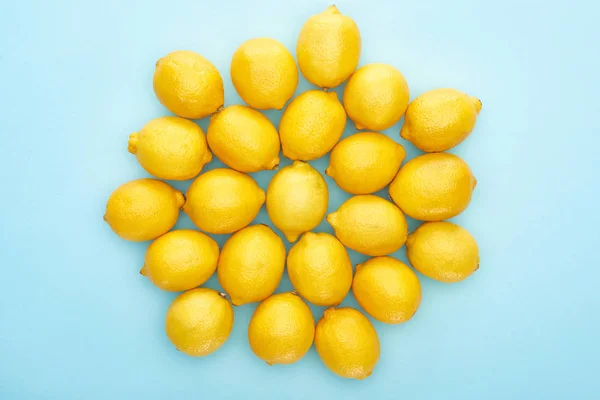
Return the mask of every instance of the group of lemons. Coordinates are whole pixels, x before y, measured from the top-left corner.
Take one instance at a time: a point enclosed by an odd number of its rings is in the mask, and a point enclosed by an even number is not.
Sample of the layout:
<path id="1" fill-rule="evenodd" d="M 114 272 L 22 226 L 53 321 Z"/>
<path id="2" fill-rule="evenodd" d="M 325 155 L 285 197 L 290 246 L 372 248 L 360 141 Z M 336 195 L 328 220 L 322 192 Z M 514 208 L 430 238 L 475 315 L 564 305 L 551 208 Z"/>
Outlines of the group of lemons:
<path id="1" fill-rule="evenodd" d="M 362 379 L 371 374 L 381 354 L 378 336 L 372 324 L 358 309 L 337 307 L 351 289 L 361 307 L 376 320 L 396 325 L 412 318 L 421 303 L 421 287 L 417 275 L 405 264 L 387 255 L 406 245 L 409 263 L 424 275 L 443 282 L 456 282 L 465 279 L 480 266 L 477 242 L 464 228 L 445 221 L 467 209 L 476 181 L 466 163 L 458 157 L 444 152 L 462 142 L 474 128 L 482 102 L 455 89 L 439 89 L 426 92 L 409 103 L 409 88 L 402 74 L 392 66 L 378 63 L 358 67 L 362 41 L 356 23 L 333 6 L 307 20 L 300 32 L 296 52 L 299 68 L 308 81 L 324 90 L 308 90 L 292 100 L 284 112 L 278 129 L 258 110 L 282 109 L 295 93 L 299 72 L 292 54 L 277 40 L 263 38 L 248 40 L 234 52 L 230 73 L 236 91 L 248 105 L 224 106 L 223 78 L 211 62 L 192 51 L 176 51 L 157 61 L 153 85 L 159 101 L 176 115 L 154 119 L 129 138 L 129 149 L 147 172 L 163 180 L 194 180 L 185 196 L 161 180 L 138 179 L 117 187 L 108 200 L 104 219 L 119 237 L 133 241 L 155 240 L 148 247 L 141 273 L 164 291 L 185 291 L 174 300 L 166 315 L 166 334 L 178 350 L 193 356 L 204 356 L 217 350 L 229 337 L 235 316 L 231 306 L 259 302 L 247 330 L 251 351 L 269 364 L 291 364 L 302 358 L 314 342 L 319 356 L 328 368 L 342 377 Z M 306 163 L 332 152 L 326 173 L 345 191 L 355 195 L 326 217 L 336 235 L 310 232 L 324 219 L 328 204 L 328 187 L 322 175 Z M 402 164 L 406 154 L 403 147 L 379 132 L 392 126 L 405 116 L 400 136 L 427 153 Z M 195 230 L 172 230 L 181 208 L 202 231 L 213 234 L 233 233 L 220 251 L 216 242 L 206 234 Z M 276 172 L 265 193 L 247 173 L 279 168 L 279 150 L 294 163 Z M 281 238 L 267 225 L 250 225 L 265 202 L 269 217 L 291 243 L 300 238 L 287 253 Z M 295 292 L 275 294 L 286 265 Z M 346 248 L 374 257 L 353 269 Z M 216 272 L 226 295 L 209 288 L 198 288 Z M 319 306 L 330 306 L 316 325 L 305 300 Z M 362 131 L 340 141 L 348 116 Z M 230 168 L 217 168 L 200 175 L 203 166 L 211 161 L 213 154 Z M 426 222 L 409 235 L 404 214 Z M 191 120 L 211 116 L 207 134 Z M 347 80 L 342 102 L 330 90 Z M 388 186 L 392 202 L 371 194 Z"/>

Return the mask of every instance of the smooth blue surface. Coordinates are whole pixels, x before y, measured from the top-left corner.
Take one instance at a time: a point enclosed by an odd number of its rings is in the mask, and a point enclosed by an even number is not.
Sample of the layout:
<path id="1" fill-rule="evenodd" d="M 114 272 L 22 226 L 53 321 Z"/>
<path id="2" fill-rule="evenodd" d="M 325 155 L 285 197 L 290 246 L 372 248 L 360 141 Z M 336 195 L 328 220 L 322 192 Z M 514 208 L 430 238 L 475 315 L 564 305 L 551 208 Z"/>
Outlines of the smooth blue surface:
<path id="1" fill-rule="evenodd" d="M 127 151 L 127 137 L 152 118 L 169 114 L 154 97 L 151 81 L 155 61 L 173 49 L 195 49 L 216 64 L 225 81 L 226 104 L 240 103 L 229 79 L 229 59 L 237 46 L 250 37 L 268 36 L 280 40 L 293 52 L 302 22 L 328 5 L 325 1 L 164 1 L 6 1 L 0 3 L 0 214 L 0 399 L 152 399 L 175 398 L 306 399 L 366 398 L 379 399 L 598 399 L 600 257 L 598 253 L 600 146 L 598 2 L 588 1 L 338 1 L 338 7 L 357 21 L 363 37 L 362 63 L 389 62 L 405 74 L 413 97 L 436 87 L 454 87 L 481 98 L 484 106 L 473 135 L 453 151 L 468 162 L 479 181 L 470 208 L 455 220 L 477 237 L 481 251 L 481 269 L 465 282 L 449 286 L 422 277 L 423 302 L 414 319 L 398 327 L 375 323 L 382 345 L 381 359 L 373 375 L 363 382 L 338 379 L 323 366 L 313 348 L 297 365 L 269 367 L 251 354 L 245 332 L 255 304 L 236 308 L 234 332 L 223 348 L 209 357 L 194 360 L 174 350 L 163 332 L 164 313 L 174 295 L 159 291 L 138 273 L 147 245 L 121 241 L 102 220 L 106 199 L 119 184 L 147 175 Z M 329 179 L 332 212 L 347 196 Z M 419 151 L 400 140 L 398 124 L 385 133 L 405 145 L 411 158 Z M 264 189 L 273 172 L 253 174 Z M 182 213 L 177 227 L 192 227 L 188 217 Z M 326 157 L 313 163 L 322 172 L 328 163 Z M 286 275 L 279 291 L 292 288 Z M 257 221 L 270 223 L 264 208 Z M 282 113 L 266 112 L 276 124 Z M 297 94 L 311 87 L 302 79 Z M 351 251 L 354 263 L 366 259 Z M 351 294 L 343 304 L 357 306 Z M 325 221 L 317 230 L 332 232 Z M 395 255 L 406 261 L 404 247 Z M 345 135 L 356 132 L 349 123 Z M 323 309 L 312 307 L 318 319 Z M 208 286 L 219 287 L 214 276 Z M 176 183 L 183 190 L 190 183 Z M 207 119 L 198 122 L 206 130 Z"/>

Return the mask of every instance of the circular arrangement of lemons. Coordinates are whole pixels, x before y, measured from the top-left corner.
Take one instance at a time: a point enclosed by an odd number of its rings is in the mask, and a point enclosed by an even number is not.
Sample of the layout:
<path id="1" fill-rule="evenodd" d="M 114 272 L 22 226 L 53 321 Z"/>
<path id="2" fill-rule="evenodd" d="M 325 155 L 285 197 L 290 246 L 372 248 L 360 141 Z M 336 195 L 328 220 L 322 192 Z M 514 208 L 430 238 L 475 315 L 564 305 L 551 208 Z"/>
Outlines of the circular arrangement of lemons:
<path id="1" fill-rule="evenodd" d="M 465 160 L 446 152 L 464 141 L 473 132 L 483 102 L 459 90 L 448 88 L 431 89 L 410 100 L 410 89 L 405 77 L 394 65 L 370 63 L 358 68 L 363 43 L 356 22 L 333 5 L 308 19 L 299 32 L 294 56 L 281 42 L 270 38 L 253 38 L 241 44 L 231 56 L 230 79 L 244 104 L 225 105 L 224 83 L 218 68 L 200 54 L 186 50 L 172 52 L 156 62 L 153 85 L 156 97 L 174 116 L 157 117 L 129 136 L 128 149 L 151 178 L 136 179 L 120 185 L 108 198 L 104 219 L 117 236 L 135 242 L 150 241 L 140 273 L 163 291 L 184 292 L 174 299 L 166 312 L 165 329 L 168 338 L 181 353 L 198 357 L 216 352 L 228 339 L 234 323 L 234 307 L 258 302 L 248 326 L 248 342 L 254 354 L 269 365 L 296 363 L 314 345 L 323 365 L 343 378 L 364 379 L 372 374 L 380 357 L 380 341 L 370 316 L 376 323 L 401 324 L 412 320 L 422 301 L 421 276 L 446 283 L 464 281 L 480 268 L 480 253 L 475 237 L 456 223 L 444 221 L 462 213 L 469 206 L 477 181 Z M 261 188 L 249 173 L 278 169 L 283 155 L 293 163 L 274 172 L 267 188 Z M 329 180 L 351 196 L 336 210 L 331 208 Z M 182 209 L 198 229 L 173 230 Z M 318 89 L 295 94 L 299 79 L 298 71 Z M 295 292 L 276 293 L 286 268 Z M 283 109 L 278 127 L 257 110 Z M 185 195 L 161 180 L 192 181 Z M 252 224 L 264 203 L 272 225 Z M 317 170 L 307 162 L 331 154 L 326 171 Z M 342 304 L 350 291 L 366 314 Z M 216 273 L 223 293 L 202 286 Z M 347 248 L 367 256 L 354 269 Z M 405 162 L 407 145 L 426 152 Z M 406 216 L 425 222 L 409 233 Z M 311 306 L 327 307 L 316 324 Z M 405 118 L 401 129 L 391 136 L 383 132 Z M 193 119 L 210 117 L 206 134 Z M 358 131 L 342 139 L 349 118 Z M 222 249 L 209 234 L 228 235 Z M 313 232 L 327 220 L 334 233 Z M 211 168 L 209 164 L 216 157 L 229 168 Z M 330 90 L 346 82 L 342 98 Z M 395 256 L 406 245 L 407 264 Z M 293 244 L 288 253 L 281 236 Z M 388 187 L 389 200 L 379 192 Z"/>

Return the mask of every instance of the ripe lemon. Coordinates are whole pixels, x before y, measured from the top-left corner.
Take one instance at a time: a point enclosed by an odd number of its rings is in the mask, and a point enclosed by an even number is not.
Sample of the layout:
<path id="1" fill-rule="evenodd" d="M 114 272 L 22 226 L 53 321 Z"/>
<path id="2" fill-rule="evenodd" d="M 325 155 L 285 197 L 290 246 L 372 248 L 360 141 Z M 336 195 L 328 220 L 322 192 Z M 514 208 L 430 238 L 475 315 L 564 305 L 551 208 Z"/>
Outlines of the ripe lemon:
<path id="1" fill-rule="evenodd" d="M 366 65 L 358 69 L 350 78 L 344 90 L 343 103 L 348 116 L 355 124 L 357 129 L 382 130 L 389 128 L 399 121 L 404 114 L 409 103 L 409 87 L 403 75 L 395 68 L 387 64 L 375 63 Z"/>
<path id="2" fill-rule="evenodd" d="M 278 41 L 268 38 L 257 38 L 246 41 L 235 51 L 231 63 L 230 73 L 233 84 L 240 97 L 251 107 L 257 109 L 282 109 L 288 100 L 294 95 L 298 82 L 298 69 L 291 53 Z"/>
<path id="3" fill-rule="evenodd" d="M 472 192 L 476 185 L 476 180 L 467 164 L 460 158 L 454 155 L 446 153 L 432 153 L 419 156 L 406 163 L 400 170 L 390 185 L 389 190 L 390 197 L 407 215 L 418 220 L 429 221 L 437 221 L 451 218 L 459 214 L 467 208 L 471 199 Z"/>
<path id="4" fill-rule="evenodd" d="M 302 233 L 312 230 L 323 220 L 328 206 L 328 190 L 327 185 L 321 174 L 308 164 L 296 160 L 292 165 L 283 168 L 275 174 L 268 186 L 266 205 L 269 216 L 274 225 L 281 230 L 290 242 L 294 242 Z"/>
<path id="5" fill-rule="evenodd" d="M 443 282 L 450 283 L 464 280 L 479 268 L 480 257 L 477 243 L 471 234 L 465 229 L 455 224 L 448 222 L 441 221 L 424 223 L 407 238 L 407 256 L 413 267 L 423 274 L 433 279 Z"/>
<path id="6" fill-rule="evenodd" d="M 153 80 L 153 84 L 156 95 L 159 100 L 168 110 L 181 117 L 193 119 L 200 119 L 217 111 L 224 104 L 224 91 L 222 79 L 217 69 L 210 61 L 198 54 L 191 51 L 175 51 L 162 58 L 157 62 Z"/>
<path id="7" fill-rule="evenodd" d="M 411 142 L 418 148 L 427 152 L 439 152 L 448 150 L 464 141 L 474 128 L 478 114 L 482 108 L 482 104 L 480 100 L 454 89 L 437 89 L 422 94 L 410 103 L 406 112 L 405 121 L 400 133 L 401 137 Z"/>
<path id="8" fill-rule="evenodd" d="M 252 225 L 237 232 L 228 239 L 223 248 L 218 263 L 218 276 L 220 284 L 229 295 L 233 304 L 237 306 L 254 302 L 262 301 L 273 293 L 279 284 L 285 267 L 286 251 L 282 240 L 267 225 Z"/>

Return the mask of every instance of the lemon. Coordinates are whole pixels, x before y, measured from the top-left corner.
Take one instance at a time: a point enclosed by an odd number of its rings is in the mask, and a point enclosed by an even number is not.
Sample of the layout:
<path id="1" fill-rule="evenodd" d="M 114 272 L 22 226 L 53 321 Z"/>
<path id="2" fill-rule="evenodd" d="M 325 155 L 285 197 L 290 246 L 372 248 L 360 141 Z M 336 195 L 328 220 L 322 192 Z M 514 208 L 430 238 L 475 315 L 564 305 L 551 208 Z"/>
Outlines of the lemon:
<path id="1" fill-rule="evenodd" d="M 328 215 L 327 220 L 332 226 L 338 239 L 347 247 L 364 254 L 372 256 L 386 255 L 395 252 L 403 246 L 407 238 L 408 230 L 406 219 L 400 209 L 392 203 L 375 195 L 357 195 L 344 202 L 337 211 Z"/>
<path id="2" fill-rule="evenodd" d="M 346 122 L 346 114 L 342 105 L 339 101 L 335 92 L 326 92 L 315 90 L 311 90 L 303 93 L 297 97 L 291 102 L 283 113 L 279 127 L 283 154 L 293 160 L 312 160 L 321 157 L 330 151 L 339 140 L 343 133 Z"/>
<path id="3" fill-rule="evenodd" d="M 219 255 L 219 249 L 217 243 L 207 235 L 198 231 L 190 230 L 176 230 L 167 233 L 154 241 L 146 250 L 144 265 L 140 273 L 150 279 L 158 288 L 168 291 L 183 291 L 197 287 L 205 283 L 212 275 L 216 269 Z"/>
<path id="4" fill-rule="evenodd" d="M 218 234 L 232 233 L 248 225 L 257 215 L 265 199 L 265 193 L 250 176 L 230 169 L 218 168 L 204 173 L 194 180 L 187 192 L 187 200 L 183 208 L 197 227 L 209 233 Z"/>
<path id="5" fill-rule="evenodd" d="M 269 364 L 292 364 L 301 359 L 308 351 L 313 343 L 315 328 L 315 322 L 311 311 L 304 301 L 297 295 L 293 293 L 279 293 L 271 296 L 260 303 L 252 316 L 248 329 L 248 338 L 250 346 L 255 355 Z"/>
<path id="6" fill-rule="evenodd" d="M 294 242 L 302 233 L 312 230 L 323 220 L 328 206 L 328 190 L 326 182 L 319 172 L 306 163 L 296 160 L 292 165 L 283 168 L 275 174 L 269 184 L 267 191 L 266 207 L 271 220 L 284 234 L 290 242 Z"/>
<path id="7" fill-rule="evenodd" d="M 168 110 L 181 117 L 193 119 L 200 119 L 217 111 L 224 104 L 224 91 L 222 79 L 217 69 L 210 61 L 198 54 L 191 51 L 175 51 L 157 61 L 153 80 L 153 84 L 156 95 L 159 100 Z"/>
<path id="8" fill-rule="evenodd" d="M 407 215 L 418 220 L 431 221 L 437 221 L 451 218 L 459 214 L 467 208 L 471 199 L 472 192 L 476 185 L 476 180 L 467 164 L 460 157 L 447 153 L 432 153 L 419 156 L 406 163 L 400 170 L 390 185 L 389 190 L 390 197 Z"/>
<path id="9" fill-rule="evenodd" d="M 317 352 L 326 367 L 336 374 L 344 378 L 351 378 L 361 380 L 371 375 L 379 359 L 380 353 L 380 345 L 377 333 L 369 320 L 360 312 L 351 308 L 330 308 L 325 311 L 323 316 L 317 324 L 315 331 L 315 345 Z"/>
<path id="10" fill-rule="evenodd" d="M 290 250 L 287 259 L 287 265 L 289 277 L 292 284 L 302 297 L 315 305 L 324 306 L 336 305 L 341 303 L 350 289 L 352 281 L 352 265 L 346 249 L 334 236 L 326 233 L 317 233 L 307 232 L 301 238 Z"/>
<path id="11" fill-rule="evenodd" d="M 409 87 L 403 75 L 395 68 L 389 65 L 380 63 L 372 63 L 359 68 L 350 78 L 344 90 L 343 103 L 348 116 L 355 124 L 357 129 L 382 130 L 389 128 L 399 121 L 404 114 L 409 103 Z"/>
<path id="12" fill-rule="evenodd" d="M 229 295 L 233 304 L 237 306 L 254 302 L 262 301 L 273 293 L 279 284 L 282 277 L 285 265 L 286 251 L 282 240 L 267 225 L 252 225 L 237 232 L 228 239 L 223 248 L 218 263 L 218 276 L 220 284 Z"/>
<path id="13" fill-rule="evenodd" d="M 205 135 L 201 128 L 193 122 L 179 117 L 168 116 L 154 119 L 145 125 L 140 131 L 130 135 L 128 145 L 129 152 L 135 154 L 141 166 L 149 173 L 161 179 L 174 180 L 187 180 L 195 177 L 200 173 L 204 165 L 212 161 L 212 155 L 209 151 Z"/>
<path id="14" fill-rule="evenodd" d="M 118 236 L 127 240 L 138 242 L 154 239 L 169 231 L 175 224 L 178 218 L 180 210 L 185 201 L 183 194 L 165 183 L 154 179 L 139 179 L 124 184 L 117 188 L 110 196 L 107 203 L 104 219 Z"/>
<path id="15" fill-rule="evenodd" d="M 418 148 L 427 152 L 439 152 L 448 150 L 464 141 L 474 129 L 477 117 L 482 107 L 480 100 L 454 89 L 437 89 L 422 94 L 410 103 L 406 112 L 404 125 L 401 130 L 401 137 L 411 142 Z"/>
<path id="16" fill-rule="evenodd" d="M 279 41 L 268 38 L 256 38 L 244 42 L 235 52 L 232 58 L 230 71 L 231 79 L 236 90 L 242 99 L 251 107 L 258 109 L 282 109 L 288 100 L 294 95 L 298 82 L 298 69 L 291 53 Z"/>
<path id="17" fill-rule="evenodd" d="M 278 132 L 271 122 L 261 113 L 248 107 L 234 104 L 211 116 L 207 134 L 208 144 L 216 156 L 224 163 L 230 167 L 241 172 L 255 172 L 263 170 L 269 170 L 277 168 L 279 164 L 279 158 L 280 142 Z"/>
<path id="18" fill-rule="evenodd" d="M 225 296 L 212 289 L 206 288 L 197 288 L 183 293 L 174 299 L 167 312 L 165 325 L 166 333 L 169 339 L 178 350 L 188 355 L 197 357 L 204 356 L 212 353 L 222 346 L 228 338 L 232 329 L 234 318 L 232 306 Z"/>
<path id="19" fill-rule="evenodd" d="M 397 173 L 406 155 L 404 148 L 383 134 L 374 132 L 359 132 L 340 141 L 331 152 L 329 167 L 324 171 L 327 175 L 331 176 L 340 188 L 352 194 L 369 194 L 382 189 L 390 183 Z"/>
<path id="20" fill-rule="evenodd" d="M 413 267 L 426 276 L 439 281 L 449 283 L 461 281 L 467 278 L 479 268 L 480 257 L 477 243 L 471 234 L 465 229 L 453 223 L 442 221 L 424 223 L 407 238 L 407 256 Z"/>
<path id="21" fill-rule="evenodd" d="M 391 257 L 384 256 L 373 258 L 362 264 L 357 265 L 352 287 L 353 292 L 359 304 L 369 315 L 382 322 L 392 324 L 398 324 L 410 320 L 416 312 L 421 302 L 421 286 L 417 275 L 405 264 Z"/>
<path id="22" fill-rule="evenodd" d="M 359 30 L 354 20 L 340 13 L 336 6 L 332 5 L 323 12 L 309 18 L 303 26 L 299 34 L 296 50 L 297 59 L 301 71 L 308 81 L 317 86 L 324 88 L 332 88 L 336 87 L 346 80 L 355 70 L 358 64 L 361 52 L 361 39 Z"/>

